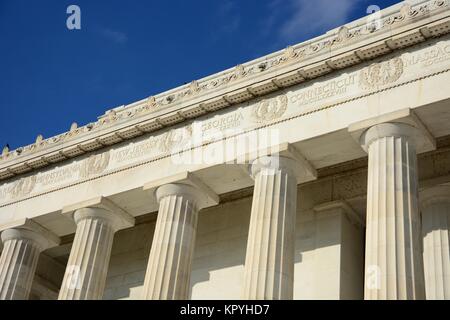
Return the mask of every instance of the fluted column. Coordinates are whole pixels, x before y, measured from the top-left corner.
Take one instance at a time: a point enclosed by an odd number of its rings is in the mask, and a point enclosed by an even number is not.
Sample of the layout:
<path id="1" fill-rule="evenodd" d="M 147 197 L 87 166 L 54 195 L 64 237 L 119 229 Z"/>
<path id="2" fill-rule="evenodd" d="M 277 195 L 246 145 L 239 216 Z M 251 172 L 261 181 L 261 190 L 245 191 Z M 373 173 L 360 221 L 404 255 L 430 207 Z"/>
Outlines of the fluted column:
<path id="1" fill-rule="evenodd" d="M 420 221 L 418 207 L 418 189 L 417 160 L 415 138 L 419 131 L 413 127 L 405 124 L 393 123 L 382 123 L 374 126 L 367 130 L 361 138 L 362 145 L 368 152 L 368 181 L 367 200 L 365 278 L 365 299 L 424 299 L 424 287 L 423 266 L 421 252 L 421 242 Z"/>
<path id="2" fill-rule="evenodd" d="M 251 169 L 255 183 L 245 265 L 243 299 L 293 299 L 293 291 L 294 250 L 297 191 L 297 182 L 293 169 L 296 161 L 286 158 L 274 156 L 275 157 L 262 157 L 253 162 Z"/>
<path id="3" fill-rule="evenodd" d="M 197 225 L 199 205 L 200 191 L 193 186 L 185 184 L 178 184 L 174 183 L 161 186 L 156 190 L 156 194 L 159 205 L 159 211 L 148 263 L 144 285 L 143 294 L 143 299 L 154 300 L 179 300 L 188 299 L 189 295 L 190 276 L 191 272 Z"/>
<path id="4" fill-rule="evenodd" d="M 450 235 L 449 231 L 450 221 L 450 185 L 441 185 L 424 190 L 420 195 L 421 199 L 421 203 L 423 242 L 423 252 L 425 279 L 426 295 L 427 300 L 450 300 L 450 249 L 449 245 Z"/>
<path id="5" fill-rule="evenodd" d="M 4 245 L 0 260 L 0 300 L 27 300 L 31 289 L 40 252 L 50 247 L 50 242 L 44 235 L 32 230 L 17 228 L 13 228 L 2 231 L 1 238 Z"/>
<path id="6" fill-rule="evenodd" d="M 61 300 L 97 300 L 102 298 L 104 290 L 112 247 L 114 234 L 117 230 L 133 226 L 134 220 L 117 208 L 89 207 L 78 209 L 74 212 L 73 217 L 77 225 L 75 236 L 58 299 Z"/>

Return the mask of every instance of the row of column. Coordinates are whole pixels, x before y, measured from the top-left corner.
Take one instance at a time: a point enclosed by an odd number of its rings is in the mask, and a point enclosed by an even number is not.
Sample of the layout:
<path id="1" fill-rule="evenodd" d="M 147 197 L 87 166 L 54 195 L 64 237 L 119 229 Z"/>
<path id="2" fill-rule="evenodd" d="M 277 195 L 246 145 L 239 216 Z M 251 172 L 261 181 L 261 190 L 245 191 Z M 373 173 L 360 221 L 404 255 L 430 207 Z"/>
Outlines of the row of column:
<path id="1" fill-rule="evenodd" d="M 422 221 L 420 221 L 418 191 L 417 158 L 415 142 L 416 129 L 410 125 L 395 123 L 384 123 L 373 126 L 362 135 L 361 143 L 369 155 L 366 230 L 366 256 L 365 299 L 425 299 L 425 282 L 428 299 L 450 299 L 450 264 L 449 249 L 450 187 L 441 187 L 423 194 L 422 205 Z M 255 183 L 247 248 L 242 299 L 293 299 L 295 226 L 297 193 L 296 161 L 286 157 L 273 156 L 256 159 L 250 170 Z M 170 183 L 157 188 L 156 195 L 160 206 L 143 289 L 143 299 L 188 299 L 191 273 L 201 192 L 193 185 L 181 183 Z M 59 299 L 101 299 L 105 285 L 114 234 L 118 230 L 132 226 L 132 220 L 123 212 L 118 213 L 113 206 L 90 206 L 74 210 L 73 217 L 77 225 L 75 236 L 62 286 L 59 295 Z M 0 299 L 26 299 L 29 293 L 39 254 L 46 246 L 42 236 L 32 231 L 16 228 L 3 231 L 2 236 L 4 247 L 0 260 Z M 421 224 L 423 226 L 423 253 Z"/>

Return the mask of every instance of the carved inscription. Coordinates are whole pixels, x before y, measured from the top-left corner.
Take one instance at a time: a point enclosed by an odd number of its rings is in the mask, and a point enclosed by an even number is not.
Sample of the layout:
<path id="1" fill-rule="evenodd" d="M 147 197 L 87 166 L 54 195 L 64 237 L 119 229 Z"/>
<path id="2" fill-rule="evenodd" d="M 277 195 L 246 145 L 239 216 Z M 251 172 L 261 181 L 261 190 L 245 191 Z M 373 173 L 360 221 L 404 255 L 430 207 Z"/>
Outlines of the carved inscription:
<path id="1" fill-rule="evenodd" d="M 408 56 L 404 58 L 405 62 L 405 66 L 411 67 L 418 65 L 422 67 L 428 67 L 445 61 L 450 60 L 450 44 L 446 44 L 444 45 L 438 45 L 427 50 L 426 51 L 417 53 L 418 54 Z"/>
<path id="2" fill-rule="evenodd" d="M 186 146 L 191 141 L 192 133 L 192 125 L 189 126 L 169 131 L 157 137 L 148 137 L 145 141 L 137 142 L 123 148 L 114 151 L 111 157 L 111 161 L 117 164 L 144 157 L 148 158 L 155 155 L 181 149 Z"/>
<path id="3" fill-rule="evenodd" d="M 295 104 L 299 106 L 307 105 L 312 103 L 317 102 L 330 98 L 343 95 L 347 92 L 348 88 L 356 83 L 356 77 L 355 73 L 350 75 L 346 75 L 334 80 L 329 81 L 301 91 L 290 98 L 291 103 Z"/>
<path id="4" fill-rule="evenodd" d="M 228 115 L 216 117 L 211 120 L 207 121 L 201 125 L 201 129 L 203 133 L 207 133 L 211 130 L 216 131 L 224 131 L 230 129 L 235 128 L 240 126 L 242 121 L 244 117 L 241 111 Z"/>
<path id="5" fill-rule="evenodd" d="M 59 182 L 59 183 L 75 178 L 73 177 L 78 177 L 80 170 L 81 164 L 75 164 L 68 167 L 61 168 L 55 169 L 55 170 L 37 177 L 36 183 L 41 186 L 45 186 L 52 185 Z"/>
<path id="6" fill-rule="evenodd" d="M 112 156 L 112 161 L 119 163 L 129 160 L 139 158 L 149 154 L 156 149 L 158 144 L 158 140 L 152 137 L 149 140 L 139 143 L 134 144 L 129 147 L 117 150 Z"/>

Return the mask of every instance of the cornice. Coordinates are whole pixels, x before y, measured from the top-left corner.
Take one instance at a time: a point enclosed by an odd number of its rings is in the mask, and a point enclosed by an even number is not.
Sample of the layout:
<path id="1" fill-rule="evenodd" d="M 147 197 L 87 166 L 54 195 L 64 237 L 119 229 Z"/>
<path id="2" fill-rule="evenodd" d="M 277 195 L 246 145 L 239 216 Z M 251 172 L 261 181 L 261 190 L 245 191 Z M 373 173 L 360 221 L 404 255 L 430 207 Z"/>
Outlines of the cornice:
<path id="1" fill-rule="evenodd" d="M 71 130 L 46 140 L 39 136 L 34 144 L 11 151 L 5 149 L 0 158 L 0 180 L 6 179 L 96 150 L 191 119 L 289 87 L 393 52 L 450 32 L 450 0 L 416 0 L 409 3 L 401 3 L 382 11 L 379 23 L 373 22 L 370 16 L 356 21 L 329 32 L 322 36 L 225 71 L 126 106 L 112 109 L 93 123 L 80 127 L 72 125 Z"/>

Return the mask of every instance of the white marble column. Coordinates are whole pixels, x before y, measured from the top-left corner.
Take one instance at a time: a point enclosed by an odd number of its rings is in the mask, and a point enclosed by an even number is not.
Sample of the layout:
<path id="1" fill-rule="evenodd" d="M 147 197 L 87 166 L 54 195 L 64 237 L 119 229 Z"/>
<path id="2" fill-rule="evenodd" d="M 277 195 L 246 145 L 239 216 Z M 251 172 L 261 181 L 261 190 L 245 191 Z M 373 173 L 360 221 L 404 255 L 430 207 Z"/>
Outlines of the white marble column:
<path id="1" fill-rule="evenodd" d="M 367 130 L 361 138 L 362 145 L 368 152 L 368 179 L 367 202 L 366 235 L 365 280 L 365 299 L 395 300 L 402 299 L 424 299 L 424 283 L 421 242 L 420 220 L 418 206 L 418 190 L 417 159 L 415 141 L 418 131 L 413 127 L 405 124 L 393 123 L 382 123 L 374 126 Z"/>
<path id="2" fill-rule="evenodd" d="M 449 245 L 450 235 L 449 231 L 450 221 L 450 185 L 441 185 L 423 190 L 420 195 L 422 220 L 423 244 L 423 252 L 425 279 L 426 295 L 426 300 L 450 300 L 450 249 Z"/>
<path id="3" fill-rule="evenodd" d="M 89 207 L 78 209 L 74 212 L 73 217 L 77 225 L 76 232 L 58 299 L 61 300 L 97 300 L 102 298 L 104 290 L 112 247 L 114 234 L 118 230 L 130 227 L 134 224 L 134 219 L 126 214 L 119 208 L 113 206 L 108 200 L 103 199 L 102 204 L 109 203 L 104 207 Z"/>
<path id="4" fill-rule="evenodd" d="M 4 245 L 0 260 L 0 300 L 24 300 L 28 299 L 40 253 L 50 247 L 50 242 L 45 236 L 37 231 L 19 228 L 13 228 L 2 231 L 1 238 Z"/>
<path id="5" fill-rule="evenodd" d="M 190 278 L 196 234 L 198 216 L 200 193 L 201 191 L 191 185 L 174 183 L 163 185 L 156 190 L 156 196 L 159 203 L 159 209 L 158 216 L 147 268 L 143 291 L 143 298 L 149 300 L 184 300 L 189 298 L 190 288 Z"/>
<path id="6" fill-rule="evenodd" d="M 243 298 L 252 300 L 259 299 L 293 299 L 293 285 L 295 228 L 297 193 L 297 183 L 293 168 L 296 164 L 294 160 L 275 156 L 273 157 L 262 157 L 253 162 L 251 167 L 252 175 L 255 180 L 253 199 L 245 265 L 243 291 Z"/>

